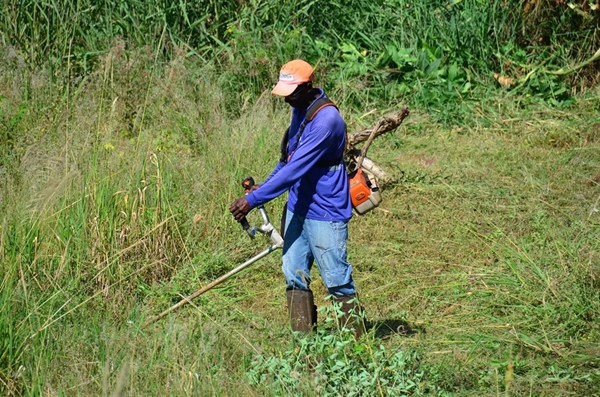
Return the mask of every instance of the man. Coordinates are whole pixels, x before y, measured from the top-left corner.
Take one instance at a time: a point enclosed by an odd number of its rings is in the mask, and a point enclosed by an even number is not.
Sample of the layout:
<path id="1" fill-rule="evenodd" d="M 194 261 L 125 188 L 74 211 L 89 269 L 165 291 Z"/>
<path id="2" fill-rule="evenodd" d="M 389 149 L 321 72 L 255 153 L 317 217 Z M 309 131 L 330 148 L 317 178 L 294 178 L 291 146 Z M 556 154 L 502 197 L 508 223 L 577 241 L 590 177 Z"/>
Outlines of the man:
<path id="1" fill-rule="evenodd" d="M 292 330 L 305 332 L 311 330 L 316 323 L 316 308 L 310 286 L 310 271 L 315 260 L 327 290 L 340 305 L 343 315 L 340 320 L 346 327 L 355 329 L 355 336 L 359 337 L 364 330 L 364 323 L 359 317 L 360 308 L 356 299 L 356 291 L 352 276 L 352 267 L 347 261 L 347 251 L 348 223 L 352 214 L 348 179 L 343 158 L 346 142 L 346 125 L 336 107 L 326 97 L 323 90 L 312 86 L 314 76 L 312 67 L 304 60 L 294 60 L 281 67 L 278 83 L 271 92 L 276 95 L 283 96 L 292 109 L 291 123 L 282 143 L 282 157 L 270 176 L 257 188 L 231 204 L 230 211 L 239 222 L 251 209 L 268 202 L 285 192 L 289 192 L 285 222 L 283 254 L 283 271 L 287 285 L 287 300 Z M 313 114 L 312 120 L 307 120 L 307 115 Z M 316 114 L 314 106 L 320 108 Z"/>

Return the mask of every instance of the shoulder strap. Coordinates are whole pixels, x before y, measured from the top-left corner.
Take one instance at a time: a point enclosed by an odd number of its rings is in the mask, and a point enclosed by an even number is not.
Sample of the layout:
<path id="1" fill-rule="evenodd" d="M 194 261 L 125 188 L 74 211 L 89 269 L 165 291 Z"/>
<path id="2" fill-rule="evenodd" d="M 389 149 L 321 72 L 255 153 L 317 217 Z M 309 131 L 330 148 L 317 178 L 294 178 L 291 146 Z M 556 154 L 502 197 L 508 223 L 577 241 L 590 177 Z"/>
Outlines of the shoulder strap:
<path id="1" fill-rule="evenodd" d="M 312 121 L 315 116 L 319 111 L 328 106 L 333 106 L 337 108 L 335 104 L 328 98 L 324 97 L 322 97 L 314 102 L 307 112 L 304 123 L 302 124 L 306 124 L 311 121 Z"/>
<path id="2" fill-rule="evenodd" d="M 314 119 L 314 118 L 319 111 L 326 107 L 331 106 L 337 107 L 329 98 L 323 97 L 315 101 L 310 107 L 306 115 L 304 120 L 300 126 L 297 135 L 297 142 L 299 142 L 302 135 L 307 124 Z M 285 132 L 282 139 L 281 146 L 281 153 L 280 162 L 286 165 L 287 161 L 287 147 L 289 140 L 289 126 Z"/>
<path id="3" fill-rule="evenodd" d="M 281 143 L 280 148 L 281 154 L 280 161 L 283 165 L 287 163 L 287 146 L 289 139 L 289 126 L 284 133 Z"/>

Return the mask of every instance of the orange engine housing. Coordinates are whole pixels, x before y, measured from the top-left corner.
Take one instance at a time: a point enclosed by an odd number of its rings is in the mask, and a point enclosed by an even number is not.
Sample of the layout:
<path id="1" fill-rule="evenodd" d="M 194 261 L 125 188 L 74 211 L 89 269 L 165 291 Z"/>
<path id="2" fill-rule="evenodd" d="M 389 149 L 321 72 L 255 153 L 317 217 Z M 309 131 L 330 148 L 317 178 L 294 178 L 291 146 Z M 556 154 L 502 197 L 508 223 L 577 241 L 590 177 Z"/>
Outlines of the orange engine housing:
<path id="1" fill-rule="evenodd" d="M 368 181 L 365 175 L 361 169 L 358 170 L 349 175 L 350 190 L 350 194 L 353 207 L 357 207 L 361 204 L 368 200 L 371 193 L 371 189 L 369 185 Z"/>

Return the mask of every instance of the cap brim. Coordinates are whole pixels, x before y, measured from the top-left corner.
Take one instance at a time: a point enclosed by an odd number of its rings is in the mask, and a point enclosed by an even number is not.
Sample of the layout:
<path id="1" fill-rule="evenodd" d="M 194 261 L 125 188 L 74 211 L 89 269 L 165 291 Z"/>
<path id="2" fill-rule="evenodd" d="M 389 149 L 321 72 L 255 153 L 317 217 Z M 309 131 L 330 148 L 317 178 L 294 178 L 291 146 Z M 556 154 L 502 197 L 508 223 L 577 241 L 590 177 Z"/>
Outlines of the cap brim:
<path id="1" fill-rule="evenodd" d="M 273 89 L 272 94 L 283 96 L 287 96 L 293 93 L 298 86 L 298 84 L 279 81 Z"/>

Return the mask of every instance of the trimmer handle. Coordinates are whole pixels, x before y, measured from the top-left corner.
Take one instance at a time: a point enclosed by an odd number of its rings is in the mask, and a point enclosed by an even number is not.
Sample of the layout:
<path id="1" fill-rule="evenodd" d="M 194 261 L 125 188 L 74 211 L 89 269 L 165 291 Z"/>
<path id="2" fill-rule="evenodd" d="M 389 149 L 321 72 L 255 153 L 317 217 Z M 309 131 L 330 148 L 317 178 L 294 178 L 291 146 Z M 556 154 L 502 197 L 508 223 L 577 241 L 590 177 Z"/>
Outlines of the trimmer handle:
<path id="1" fill-rule="evenodd" d="M 255 182 L 252 176 L 248 176 L 250 177 L 246 177 L 242 183 L 242 187 L 244 188 L 246 194 L 248 194 L 251 190 L 251 189 L 255 184 Z M 243 228 L 250 236 L 250 237 L 254 238 L 254 234 L 251 229 L 251 227 L 249 223 L 246 218 L 247 217 L 243 217 L 243 218 L 240 222 Z"/>
<path id="2" fill-rule="evenodd" d="M 242 183 L 242 185 L 244 189 L 246 194 L 248 194 L 251 190 L 252 188 L 255 184 L 255 182 L 252 176 L 247 176 Z"/>

